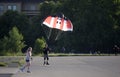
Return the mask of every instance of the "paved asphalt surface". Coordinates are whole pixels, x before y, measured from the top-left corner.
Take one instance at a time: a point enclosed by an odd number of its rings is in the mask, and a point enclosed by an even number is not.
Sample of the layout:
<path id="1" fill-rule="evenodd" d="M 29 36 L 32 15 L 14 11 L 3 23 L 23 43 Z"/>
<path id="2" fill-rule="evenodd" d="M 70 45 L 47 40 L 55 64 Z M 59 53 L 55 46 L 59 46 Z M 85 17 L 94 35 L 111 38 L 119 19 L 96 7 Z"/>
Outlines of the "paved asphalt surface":
<path id="1" fill-rule="evenodd" d="M 50 57 L 50 65 L 46 66 L 43 65 L 43 58 L 41 57 L 34 57 L 32 62 L 31 69 L 31 73 L 27 73 L 26 71 L 22 72 L 19 71 L 14 75 L 11 77 L 120 77 L 120 56 L 77 56 L 75 57 Z"/>

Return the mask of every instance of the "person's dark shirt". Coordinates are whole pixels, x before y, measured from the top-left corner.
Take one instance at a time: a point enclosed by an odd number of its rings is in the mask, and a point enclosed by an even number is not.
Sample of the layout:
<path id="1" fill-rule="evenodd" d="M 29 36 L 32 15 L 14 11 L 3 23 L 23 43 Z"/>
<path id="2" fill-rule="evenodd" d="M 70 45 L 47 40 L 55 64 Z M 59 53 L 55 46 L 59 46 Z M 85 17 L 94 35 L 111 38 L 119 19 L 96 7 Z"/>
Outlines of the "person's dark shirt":
<path id="1" fill-rule="evenodd" d="M 119 48 L 118 47 L 114 47 L 114 51 L 118 51 Z"/>
<path id="2" fill-rule="evenodd" d="M 50 49 L 47 47 L 48 48 L 44 47 L 43 50 L 44 55 L 45 54 L 49 54 L 48 53 Z"/>

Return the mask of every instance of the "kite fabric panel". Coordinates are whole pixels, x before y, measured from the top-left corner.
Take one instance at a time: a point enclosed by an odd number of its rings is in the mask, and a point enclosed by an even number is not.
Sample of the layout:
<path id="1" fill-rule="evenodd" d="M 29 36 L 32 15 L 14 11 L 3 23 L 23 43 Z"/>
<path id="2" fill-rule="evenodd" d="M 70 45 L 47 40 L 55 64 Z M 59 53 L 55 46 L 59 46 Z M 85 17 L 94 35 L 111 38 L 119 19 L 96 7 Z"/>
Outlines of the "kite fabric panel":
<path id="1" fill-rule="evenodd" d="M 59 29 L 63 31 L 73 31 L 73 26 L 70 20 L 68 19 L 61 18 L 57 16 L 53 17 L 54 16 L 48 16 L 43 22 L 43 24 L 51 28 L 54 28 Z"/>

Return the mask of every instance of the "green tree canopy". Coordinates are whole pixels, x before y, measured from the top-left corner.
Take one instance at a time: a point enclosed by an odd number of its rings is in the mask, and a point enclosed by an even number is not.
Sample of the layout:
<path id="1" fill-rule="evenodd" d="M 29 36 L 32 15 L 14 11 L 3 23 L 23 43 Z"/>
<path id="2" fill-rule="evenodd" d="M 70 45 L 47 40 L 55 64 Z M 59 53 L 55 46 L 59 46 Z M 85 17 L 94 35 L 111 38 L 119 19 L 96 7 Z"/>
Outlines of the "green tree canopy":
<path id="1" fill-rule="evenodd" d="M 9 31 L 9 36 L 6 36 L 0 41 L 1 47 L 4 47 L 0 49 L 2 49 L 3 52 L 4 50 L 4 54 L 6 52 L 7 54 L 7 52 L 15 54 L 18 52 L 21 52 L 21 50 L 24 46 L 25 48 L 25 45 L 23 40 L 23 36 L 20 32 L 19 34 L 19 29 L 18 31 L 17 27 L 13 27 L 12 30 Z"/>
<path id="2" fill-rule="evenodd" d="M 19 13 L 15 11 L 7 11 L 4 15 L 0 16 L 0 39 L 7 39 L 9 38 L 4 36 L 8 36 L 9 31 L 13 28 L 14 24 L 19 29 L 20 33 L 22 33 L 27 44 L 28 44 L 31 46 L 37 45 L 35 44 L 34 44 L 37 38 L 39 38 L 44 37 L 47 42 L 50 43 L 50 47 L 52 45 L 56 51 L 60 52 L 59 50 L 63 47 L 67 48 L 66 49 L 66 52 L 76 52 L 78 53 L 83 52 L 83 53 L 91 51 L 96 51 L 98 50 L 104 52 L 104 53 L 108 51 L 108 49 L 111 53 L 112 47 L 115 44 L 120 45 L 120 35 L 119 37 L 120 31 L 120 0 L 48 0 L 50 1 L 45 1 L 41 3 L 40 4 L 40 12 L 39 16 L 38 16 L 27 18 L 26 15 Z M 61 36 L 60 34 L 60 39 L 56 40 L 54 40 L 58 32 L 58 30 L 54 29 L 52 29 L 51 36 L 48 40 L 47 36 L 48 36 L 50 32 L 50 28 L 47 28 L 49 27 L 42 25 L 41 27 L 41 24 L 45 18 L 49 15 L 54 15 L 60 12 L 61 12 L 68 18 L 72 21 L 74 29 L 73 32 L 62 32 Z M 5 47 L 6 43 L 4 43 L 4 45 L 3 49 Z"/>
<path id="3" fill-rule="evenodd" d="M 19 13 L 16 11 L 9 10 L 6 12 L 1 16 L 0 17 L 0 35 L 1 33 L 0 38 L 1 38 L 5 36 L 6 35 L 8 35 L 8 33 L 13 27 L 15 24 L 17 26 L 21 33 L 26 34 L 29 27 L 28 28 L 29 24 L 29 21 L 25 14 Z"/>
<path id="4" fill-rule="evenodd" d="M 44 38 L 40 38 L 36 39 L 34 48 L 35 54 L 42 53 L 43 51 L 44 46 L 45 47 L 46 42 Z"/>

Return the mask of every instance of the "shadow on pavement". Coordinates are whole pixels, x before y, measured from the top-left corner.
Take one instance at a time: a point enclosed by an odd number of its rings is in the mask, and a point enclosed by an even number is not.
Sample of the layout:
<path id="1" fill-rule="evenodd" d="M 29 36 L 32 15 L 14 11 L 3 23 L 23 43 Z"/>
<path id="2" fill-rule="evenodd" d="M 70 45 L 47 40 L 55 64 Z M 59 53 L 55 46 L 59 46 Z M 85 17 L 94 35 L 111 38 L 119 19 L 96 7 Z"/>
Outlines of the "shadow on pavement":
<path id="1" fill-rule="evenodd" d="M 0 74 L 0 77 L 12 77 L 13 74 L 11 73 L 7 73 L 3 74 Z"/>

